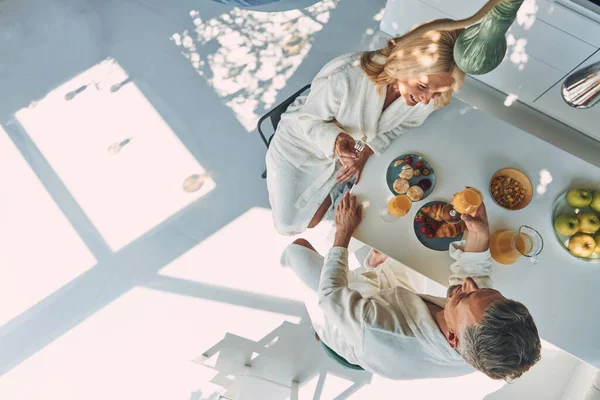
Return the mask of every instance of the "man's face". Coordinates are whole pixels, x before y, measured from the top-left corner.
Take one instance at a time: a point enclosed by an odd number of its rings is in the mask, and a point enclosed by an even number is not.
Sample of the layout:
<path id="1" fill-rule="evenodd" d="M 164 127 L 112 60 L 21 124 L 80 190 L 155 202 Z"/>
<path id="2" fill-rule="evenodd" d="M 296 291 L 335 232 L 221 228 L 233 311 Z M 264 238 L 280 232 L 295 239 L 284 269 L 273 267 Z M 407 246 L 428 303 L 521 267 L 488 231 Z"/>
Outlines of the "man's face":
<path id="1" fill-rule="evenodd" d="M 482 321 L 485 309 L 492 303 L 496 301 L 506 299 L 501 293 L 493 289 L 485 288 L 480 289 L 472 278 L 466 278 L 462 285 L 451 286 L 448 290 L 447 300 L 444 312 L 444 316 L 449 332 L 448 341 L 454 349 L 458 346 L 458 334 L 463 331 L 466 327 L 476 324 Z"/>

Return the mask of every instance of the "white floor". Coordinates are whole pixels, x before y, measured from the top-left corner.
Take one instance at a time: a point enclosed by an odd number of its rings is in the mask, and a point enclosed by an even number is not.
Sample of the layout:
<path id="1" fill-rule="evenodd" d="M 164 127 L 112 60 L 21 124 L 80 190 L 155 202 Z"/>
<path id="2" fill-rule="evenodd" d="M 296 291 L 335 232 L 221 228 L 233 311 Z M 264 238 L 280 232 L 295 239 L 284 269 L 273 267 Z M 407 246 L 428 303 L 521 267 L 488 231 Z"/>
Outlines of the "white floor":
<path id="1" fill-rule="evenodd" d="M 278 236 L 272 226 L 263 172 L 265 149 L 254 130 L 257 117 L 307 83 L 324 63 L 338 54 L 378 45 L 376 32 L 385 0 L 325 0 L 306 10 L 272 13 L 242 11 L 204 0 L 170 2 L 155 0 L 22 0 L 18 2 L 0 1 L 0 93 L 0 399 L 217 399 L 224 387 L 251 399 L 287 399 L 292 379 L 299 382 L 301 399 L 368 399 L 386 397 L 430 399 L 545 399 L 580 398 L 584 385 L 569 383 L 579 361 L 550 346 L 544 350 L 544 360 L 515 385 L 505 385 L 476 374 L 448 380 L 396 382 L 341 368 L 327 358 L 315 340 L 300 299 L 305 290 L 290 272 L 279 267 L 278 256 L 291 239 Z M 209 175 L 199 192 L 185 193 L 182 182 L 192 174 Z M 323 251 L 329 228 L 324 223 L 306 235 Z"/>

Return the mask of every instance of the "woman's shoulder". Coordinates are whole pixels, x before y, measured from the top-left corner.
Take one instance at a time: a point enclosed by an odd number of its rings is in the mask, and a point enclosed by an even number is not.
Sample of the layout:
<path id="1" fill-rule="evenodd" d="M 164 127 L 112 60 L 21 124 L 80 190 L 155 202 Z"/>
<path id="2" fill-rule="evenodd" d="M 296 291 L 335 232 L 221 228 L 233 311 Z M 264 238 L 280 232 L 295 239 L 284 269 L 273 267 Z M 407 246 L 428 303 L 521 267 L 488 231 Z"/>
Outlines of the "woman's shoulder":
<path id="1" fill-rule="evenodd" d="M 335 58 L 327 63 L 319 72 L 314 79 L 325 78 L 333 78 L 331 77 L 341 78 L 347 76 L 357 76 L 364 75 L 361 67 L 360 58 L 362 53 L 358 52 L 353 53 L 348 53 Z"/>

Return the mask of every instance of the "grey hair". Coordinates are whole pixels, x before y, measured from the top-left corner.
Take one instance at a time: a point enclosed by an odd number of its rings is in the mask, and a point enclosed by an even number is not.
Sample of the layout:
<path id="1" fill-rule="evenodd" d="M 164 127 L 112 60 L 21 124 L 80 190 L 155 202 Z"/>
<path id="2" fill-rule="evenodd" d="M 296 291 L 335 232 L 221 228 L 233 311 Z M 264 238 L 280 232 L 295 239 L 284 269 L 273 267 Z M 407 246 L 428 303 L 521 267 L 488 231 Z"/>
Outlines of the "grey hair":
<path id="1" fill-rule="evenodd" d="M 526 307 L 521 302 L 506 299 L 496 301 L 489 305 L 484 312 L 482 321 L 478 324 L 467 327 L 459 338 L 458 351 L 468 363 L 491 378 L 510 382 L 518 378 L 532 366 L 541 359 L 541 345 L 537 328 L 531 315 Z"/>

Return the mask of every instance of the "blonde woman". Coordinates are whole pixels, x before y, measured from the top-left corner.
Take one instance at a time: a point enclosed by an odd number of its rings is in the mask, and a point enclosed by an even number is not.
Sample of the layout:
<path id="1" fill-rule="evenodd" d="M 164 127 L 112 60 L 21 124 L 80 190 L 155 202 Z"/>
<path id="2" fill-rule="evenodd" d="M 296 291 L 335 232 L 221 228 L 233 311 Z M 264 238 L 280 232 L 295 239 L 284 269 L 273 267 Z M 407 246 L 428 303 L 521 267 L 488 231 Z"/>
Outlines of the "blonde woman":
<path id="1" fill-rule="evenodd" d="M 409 41 L 403 37 L 390 40 L 385 48 L 376 51 L 343 55 L 326 64 L 313 80 L 310 94 L 297 99 L 283 116 L 267 153 L 267 182 L 275 227 L 281 234 L 292 235 L 316 226 L 349 187 L 348 181 L 359 182 L 361 172 L 368 158 L 374 154 L 381 154 L 389 145 L 392 140 L 411 128 L 421 125 L 431 112 L 448 104 L 454 91 L 460 88 L 465 75 L 456 65 L 453 56 L 453 49 L 460 30 L 443 31 L 429 30 L 422 32 L 417 27 Z M 355 141 L 366 135 L 366 146 L 362 152 L 354 152 Z"/>

